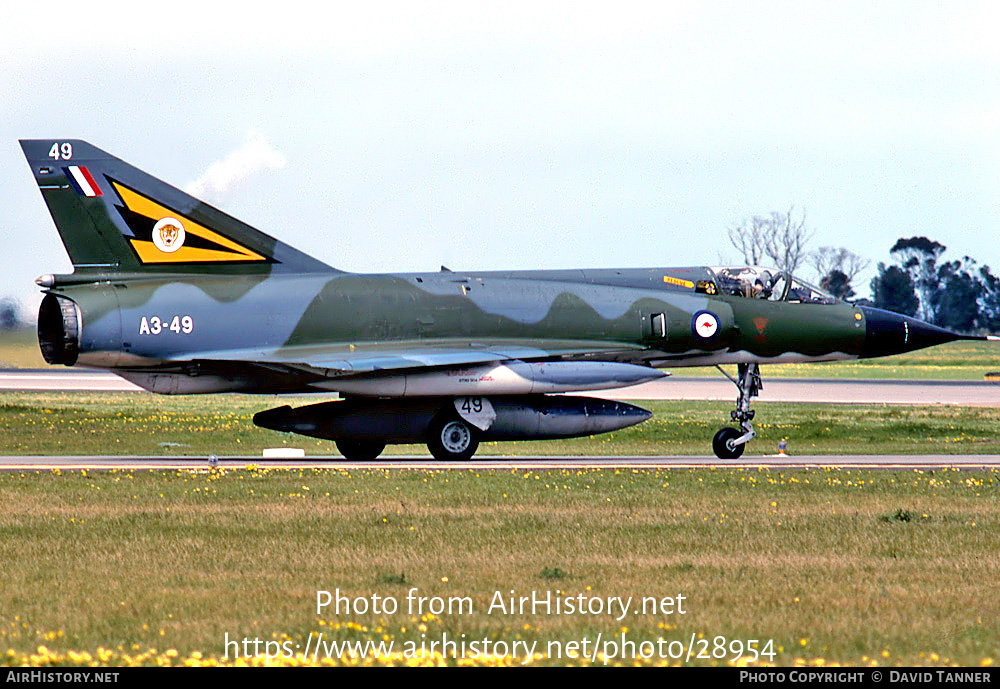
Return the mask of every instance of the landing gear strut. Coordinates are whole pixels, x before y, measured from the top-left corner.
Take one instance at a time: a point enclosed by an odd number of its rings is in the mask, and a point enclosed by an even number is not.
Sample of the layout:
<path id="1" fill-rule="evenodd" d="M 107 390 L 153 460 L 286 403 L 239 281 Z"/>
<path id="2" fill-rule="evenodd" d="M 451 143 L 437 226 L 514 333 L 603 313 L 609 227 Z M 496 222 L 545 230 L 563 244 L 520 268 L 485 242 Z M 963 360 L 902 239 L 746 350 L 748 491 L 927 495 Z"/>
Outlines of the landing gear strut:
<path id="1" fill-rule="evenodd" d="M 759 363 L 738 364 L 738 375 L 736 380 L 717 365 L 718 369 L 737 386 L 739 392 L 735 410 L 731 412 L 731 419 L 740 425 L 739 429 L 728 427 L 721 428 L 713 438 L 713 450 L 720 459 L 737 459 L 743 454 L 746 444 L 756 436 L 752 423 L 755 413 L 750 407 L 751 399 L 757 396 L 763 387 L 759 371 Z"/>

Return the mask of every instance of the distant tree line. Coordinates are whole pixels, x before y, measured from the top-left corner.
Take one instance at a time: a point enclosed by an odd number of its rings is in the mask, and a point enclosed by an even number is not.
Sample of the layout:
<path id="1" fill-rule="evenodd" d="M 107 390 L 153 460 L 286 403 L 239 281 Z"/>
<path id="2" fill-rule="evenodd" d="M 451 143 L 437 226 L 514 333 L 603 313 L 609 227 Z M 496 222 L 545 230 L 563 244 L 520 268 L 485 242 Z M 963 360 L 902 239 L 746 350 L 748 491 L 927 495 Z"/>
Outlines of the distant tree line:
<path id="1" fill-rule="evenodd" d="M 0 300 L 0 331 L 13 330 L 21 327 L 22 323 L 20 315 L 20 305 L 18 301 L 12 297 L 5 297 Z"/>
<path id="2" fill-rule="evenodd" d="M 896 263 L 892 265 L 878 263 L 878 273 L 871 281 L 872 304 L 877 307 L 917 317 L 940 326 L 962 332 L 1000 330 L 1000 278 L 993 275 L 988 265 L 980 265 L 967 255 L 960 260 L 940 261 L 946 249 L 943 244 L 922 236 L 899 239 L 889 251 Z"/>
<path id="3" fill-rule="evenodd" d="M 946 246 L 925 236 L 898 239 L 889 252 L 895 264 L 878 263 L 878 273 L 870 283 L 872 299 L 859 302 L 919 318 L 940 326 L 961 332 L 1000 331 L 1000 278 L 992 274 L 990 268 L 967 256 L 960 260 L 940 261 Z M 856 295 L 852 283 L 869 265 L 869 261 L 845 248 L 826 246 L 807 252 L 807 244 L 816 232 L 807 226 L 804 210 L 797 219 L 792 206 L 788 211 L 754 216 L 728 229 L 730 242 L 750 265 L 765 264 L 794 273 L 804 265 L 812 266 L 821 287 L 838 298 L 850 300 Z"/>
<path id="4" fill-rule="evenodd" d="M 807 245 L 816 232 L 806 226 L 805 211 L 796 219 L 794 205 L 786 212 L 773 212 L 748 218 L 738 225 L 729 228 L 728 235 L 731 243 L 742 255 L 748 265 L 764 264 L 795 274 L 801 266 L 808 264 L 814 269 L 821 287 L 838 298 L 851 299 L 855 294 L 851 284 L 857 275 L 866 269 L 870 262 L 845 248 L 825 246 L 811 252 L 806 250 Z"/>
<path id="5" fill-rule="evenodd" d="M 794 207 L 790 207 L 787 213 L 773 212 L 765 216 L 759 215 L 746 219 L 739 225 L 731 227 L 728 231 L 730 242 L 743 256 L 748 265 L 761 265 L 766 263 L 783 270 L 794 272 L 806 256 L 805 246 L 816 232 L 806 227 L 804 210 L 800 219 L 794 219 Z"/>

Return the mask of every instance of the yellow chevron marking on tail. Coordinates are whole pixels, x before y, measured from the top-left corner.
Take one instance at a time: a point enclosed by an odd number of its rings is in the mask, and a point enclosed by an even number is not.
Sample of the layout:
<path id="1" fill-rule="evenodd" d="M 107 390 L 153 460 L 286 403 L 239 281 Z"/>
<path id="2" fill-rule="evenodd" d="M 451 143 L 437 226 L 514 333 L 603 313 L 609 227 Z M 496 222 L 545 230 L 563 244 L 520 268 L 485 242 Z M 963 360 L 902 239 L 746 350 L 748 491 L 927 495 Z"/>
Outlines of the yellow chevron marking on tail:
<path id="1" fill-rule="evenodd" d="M 156 231 L 161 229 L 160 221 L 166 219 L 171 221 L 162 225 L 164 235 L 159 243 L 130 237 L 129 241 L 143 263 L 231 262 L 266 261 L 265 257 L 187 218 L 175 220 L 179 214 L 117 183 L 113 183 L 114 188 L 128 209 L 157 222 Z M 224 251 L 183 245 L 186 238 L 197 237 L 210 241 L 229 250 Z M 178 235 L 181 246 L 175 248 L 170 242 L 177 241 Z M 183 226 L 179 228 L 174 223 L 179 223 Z"/>

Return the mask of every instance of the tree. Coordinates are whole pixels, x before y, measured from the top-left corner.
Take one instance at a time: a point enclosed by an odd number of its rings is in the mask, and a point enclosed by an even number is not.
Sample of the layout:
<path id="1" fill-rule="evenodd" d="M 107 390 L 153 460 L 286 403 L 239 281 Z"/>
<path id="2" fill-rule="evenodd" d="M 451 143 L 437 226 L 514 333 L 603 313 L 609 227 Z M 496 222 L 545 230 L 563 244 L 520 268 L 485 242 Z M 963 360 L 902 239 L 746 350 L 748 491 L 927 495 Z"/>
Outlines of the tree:
<path id="1" fill-rule="evenodd" d="M 889 251 L 910 275 L 919 294 L 921 318 L 929 322 L 935 322 L 935 314 L 933 304 L 933 295 L 938 286 L 937 260 L 946 249 L 944 245 L 925 237 L 899 238 Z"/>
<path id="2" fill-rule="evenodd" d="M 937 288 L 931 295 L 932 308 L 935 314 L 935 323 L 939 326 L 962 332 L 971 332 L 980 320 L 980 309 L 979 298 L 983 288 L 974 272 L 975 261 L 966 256 L 963 262 L 955 261 L 945 263 L 938 267 Z"/>
<path id="3" fill-rule="evenodd" d="M 769 216 L 755 216 L 728 230 L 728 235 L 731 243 L 742 254 L 745 261 L 751 265 L 760 265 L 766 258 L 778 269 L 794 272 L 798 268 L 805 256 L 805 246 L 815 233 L 805 226 L 805 212 L 798 221 L 793 218 L 794 206 L 786 213 L 771 212 Z"/>
<path id="4" fill-rule="evenodd" d="M 822 279 L 820 283 L 821 287 L 832 295 L 840 299 L 847 300 L 856 295 L 850 283 L 850 279 L 847 274 L 839 270 L 834 269 L 827 273 Z"/>
<path id="5" fill-rule="evenodd" d="M 1000 333 L 1000 277 L 994 276 L 987 265 L 980 267 L 979 271 L 981 290 L 979 301 L 980 305 L 980 315 L 979 326 L 990 333 Z"/>
<path id="6" fill-rule="evenodd" d="M 878 265 L 878 273 L 872 280 L 870 284 L 874 305 L 879 308 L 911 316 L 915 315 L 919 307 L 919 302 L 912 277 L 907 271 L 897 266 L 886 267 L 881 261 Z"/>
<path id="7" fill-rule="evenodd" d="M 809 254 L 808 259 L 820 278 L 835 270 L 843 272 L 851 281 L 870 265 L 870 261 L 843 247 L 836 248 L 831 246 L 824 246 Z"/>
<path id="8" fill-rule="evenodd" d="M 20 311 L 19 304 L 17 300 L 11 297 L 0 299 L 0 330 L 12 330 L 21 326 Z"/>
<path id="9" fill-rule="evenodd" d="M 843 247 L 837 248 L 830 246 L 824 246 L 809 254 L 808 258 L 809 262 L 815 269 L 820 282 L 820 286 L 840 298 L 848 299 L 855 294 L 852 285 L 853 280 L 864 270 L 868 267 L 870 261 Z"/>

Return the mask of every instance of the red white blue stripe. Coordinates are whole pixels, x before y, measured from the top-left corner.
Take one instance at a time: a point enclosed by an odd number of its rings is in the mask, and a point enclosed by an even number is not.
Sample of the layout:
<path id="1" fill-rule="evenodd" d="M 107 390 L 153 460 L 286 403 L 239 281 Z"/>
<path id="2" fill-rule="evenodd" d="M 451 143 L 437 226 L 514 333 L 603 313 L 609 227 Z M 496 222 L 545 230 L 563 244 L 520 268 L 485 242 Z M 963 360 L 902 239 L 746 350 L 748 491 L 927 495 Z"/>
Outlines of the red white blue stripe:
<path id="1" fill-rule="evenodd" d="M 71 166 L 64 168 L 67 178 L 79 194 L 89 197 L 98 197 L 103 195 L 94 178 L 85 166 Z"/>

